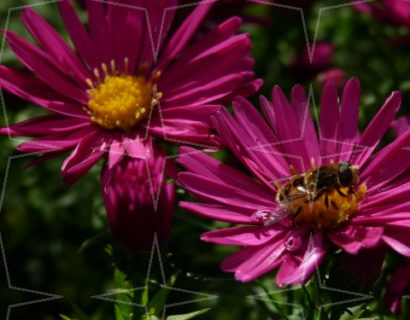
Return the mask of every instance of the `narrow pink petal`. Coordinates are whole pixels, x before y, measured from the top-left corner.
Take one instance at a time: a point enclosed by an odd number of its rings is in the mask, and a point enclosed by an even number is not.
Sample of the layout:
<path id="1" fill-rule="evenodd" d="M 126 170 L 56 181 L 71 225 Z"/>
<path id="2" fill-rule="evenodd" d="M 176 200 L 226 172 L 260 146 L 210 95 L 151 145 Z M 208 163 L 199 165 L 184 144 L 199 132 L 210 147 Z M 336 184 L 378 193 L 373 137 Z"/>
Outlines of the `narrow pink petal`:
<path id="1" fill-rule="evenodd" d="M 124 72 L 124 66 L 123 61 L 126 56 L 129 60 L 129 68 L 132 72 L 138 64 L 139 54 L 143 49 L 142 40 L 149 35 L 144 35 L 146 32 L 146 19 L 145 12 L 146 8 L 143 5 L 144 1 L 140 0 L 115 0 L 107 3 L 108 11 L 108 19 L 106 24 L 108 36 L 112 44 L 111 51 L 111 59 L 114 59 L 117 63 L 119 70 Z M 106 43 L 101 43 L 102 46 L 106 46 Z M 133 39 L 130 41 L 130 36 Z"/>
<path id="2" fill-rule="evenodd" d="M 366 129 L 358 143 L 357 150 L 354 151 L 351 162 L 354 163 L 360 167 L 363 165 L 370 156 L 374 150 L 389 127 L 396 114 L 400 107 L 402 96 L 400 92 L 396 91 L 391 94 L 382 107 L 369 124 Z M 361 148 L 365 148 L 364 151 L 360 150 Z"/>
<path id="3" fill-rule="evenodd" d="M 124 157 L 125 149 L 123 145 L 123 142 L 121 138 L 117 139 L 114 139 L 111 143 L 110 148 L 109 146 L 108 168 L 110 169 L 117 165 L 123 158 Z"/>
<path id="4" fill-rule="evenodd" d="M 345 85 L 342 98 L 341 109 L 338 124 L 338 135 L 337 133 L 339 158 L 335 160 L 341 159 L 345 160 L 349 159 L 354 143 L 356 143 L 359 135 L 358 122 L 361 88 L 359 80 L 356 78 L 352 78 Z"/>
<path id="5" fill-rule="evenodd" d="M 254 210 L 235 208 L 223 205 L 213 204 L 197 203 L 181 201 L 178 205 L 182 208 L 209 219 L 220 221 L 233 223 L 252 224 L 258 223 L 251 218 Z"/>
<path id="6" fill-rule="evenodd" d="M 38 14 L 31 8 L 25 8 L 22 15 L 22 20 L 38 44 L 51 56 L 58 62 L 57 66 L 68 76 L 74 75 L 72 77 L 81 88 L 88 89 L 85 79 L 90 78 L 91 74 L 69 46 L 59 34 Z"/>
<path id="7" fill-rule="evenodd" d="M 214 2 L 210 2 L 206 0 L 201 0 L 201 1 L 178 29 L 169 41 L 162 54 L 159 60 L 158 64 L 157 69 L 164 70 L 169 63 L 179 54 L 186 45 L 193 35 L 212 6 Z"/>
<path id="8" fill-rule="evenodd" d="M 82 119 L 74 118 L 69 118 L 64 116 L 56 115 L 48 115 L 30 119 L 14 124 L 7 126 L 9 127 L 0 128 L 0 134 L 6 134 L 14 136 L 30 136 L 32 137 L 64 132 L 72 132 L 90 125 L 90 122 Z"/>
<path id="9" fill-rule="evenodd" d="M 284 228 L 276 228 L 273 226 L 249 226 L 245 227 L 237 227 L 229 228 L 207 232 L 201 235 L 201 239 L 205 241 L 223 245 L 246 246 L 259 246 L 264 244 L 269 241 L 277 240 L 278 236 L 283 236 Z"/>
<path id="10" fill-rule="evenodd" d="M 322 262 L 324 260 L 328 247 L 327 243 L 325 242 L 321 233 L 315 233 L 310 239 L 304 250 L 295 256 L 301 256 L 301 260 L 297 259 L 289 253 L 282 263 L 282 264 L 276 276 L 276 284 L 281 287 L 291 284 L 296 284 L 305 283 L 312 275 Z"/>
<path id="11" fill-rule="evenodd" d="M 71 185 L 81 177 L 87 173 L 91 168 L 100 158 L 104 156 L 106 152 L 101 148 L 102 138 L 96 136 L 98 132 L 94 132 L 85 137 L 79 142 L 77 146 L 68 158 L 64 162 L 61 169 L 62 176 L 67 185 Z"/>
<path id="12" fill-rule="evenodd" d="M 392 122 L 391 127 L 394 131 L 396 136 L 397 137 L 403 134 L 408 130 L 410 129 L 410 116 L 403 116 Z"/>
<path id="13" fill-rule="evenodd" d="M 336 140 L 337 136 L 337 127 L 339 115 L 338 92 L 337 87 L 334 83 L 330 81 L 325 86 L 323 90 L 321 103 L 320 116 L 320 147 L 322 156 L 333 155 L 337 153 L 337 144 Z M 329 162 L 332 159 L 328 159 Z"/>
<path id="14" fill-rule="evenodd" d="M 274 197 L 270 200 L 260 197 L 255 197 L 254 193 L 250 191 L 237 188 L 236 186 L 229 185 L 222 182 L 201 176 L 200 175 L 188 172 L 183 172 L 178 175 L 178 182 L 191 193 L 200 199 L 214 203 L 222 203 L 240 208 L 244 208 L 256 210 L 266 208 L 276 207 Z"/>
<path id="15" fill-rule="evenodd" d="M 241 250 L 241 254 L 237 254 L 227 258 L 227 259 L 222 262 L 221 267 L 225 272 L 230 270 L 235 271 L 235 279 L 244 282 L 249 282 L 270 271 L 278 266 L 282 261 L 285 248 L 281 241 L 274 241 L 270 243 L 260 246 L 252 247 L 248 247 Z M 247 255 L 244 258 L 243 255 Z"/>
<path id="16" fill-rule="evenodd" d="M 310 166 L 310 159 L 304 145 L 302 128 L 297 117 L 295 112 L 301 110 L 294 110 L 292 106 L 291 106 L 282 90 L 276 85 L 273 90 L 273 107 L 275 114 L 277 128 L 276 131 L 278 138 L 281 143 L 280 145 L 283 151 L 283 156 L 286 156 L 288 163 L 293 165 L 298 172 L 305 172 Z"/>
<path id="17" fill-rule="evenodd" d="M 143 40 L 141 49 L 142 49 L 141 63 L 145 63 L 150 66 L 154 60 L 155 56 L 161 49 L 171 27 L 172 22 L 178 6 L 178 0 L 173 0 L 161 1 L 143 0 L 143 6 L 146 10 L 147 19 L 144 19 L 144 23 L 149 27 L 145 28 L 146 31 L 142 34 Z"/>
<path id="18" fill-rule="evenodd" d="M 198 87 L 194 87 L 186 91 L 183 91 L 177 94 L 169 95 L 167 93 L 162 87 L 158 88 L 163 91 L 164 95 L 163 102 L 171 105 L 179 105 L 196 104 L 203 103 L 201 104 L 211 103 L 220 99 L 229 94 L 236 88 L 240 86 L 243 82 L 243 76 L 239 74 L 229 74 L 221 77 L 209 79 L 210 81 L 203 85 Z"/>
<path id="19" fill-rule="evenodd" d="M 128 155 L 134 158 L 141 159 L 146 159 L 146 158 L 151 156 L 152 154 L 152 143 L 151 139 L 145 140 L 144 140 L 137 134 L 134 136 L 123 137 L 123 148 L 127 151 Z"/>
<path id="20" fill-rule="evenodd" d="M 101 60 L 106 62 L 110 61 L 113 57 L 112 53 L 113 47 L 106 44 L 112 40 L 108 38 L 106 4 L 101 1 L 90 0 L 86 0 L 87 11 L 88 15 L 89 27 L 89 35 L 90 39 L 94 45 L 99 51 L 101 55 Z"/>
<path id="21" fill-rule="evenodd" d="M 71 0 L 62 0 L 57 3 L 59 10 L 65 26 L 73 43 L 79 54 L 88 66 L 92 69 L 96 67 L 100 67 L 102 61 L 97 47 L 94 46 L 85 28 L 79 19 L 70 1 Z"/>
<path id="22" fill-rule="evenodd" d="M 369 164 L 365 168 L 360 176 L 362 180 L 366 182 L 369 188 L 369 192 L 373 191 L 377 192 L 377 188 L 380 188 L 386 185 L 393 179 L 410 167 L 410 130 L 404 134 L 397 138 L 396 140 L 386 147 L 379 151 Z"/>
<path id="23" fill-rule="evenodd" d="M 216 129 L 220 136 L 223 137 L 225 143 L 229 148 L 244 165 L 269 188 L 275 190 L 272 184 L 272 182 L 288 174 L 289 170 L 288 165 L 281 155 L 274 155 L 266 151 L 265 147 L 260 145 L 259 143 L 255 144 L 255 140 L 248 136 L 242 127 L 238 125 L 226 109 L 222 109 L 217 114 L 215 124 Z M 254 149 L 259 146 L 259 150 Z"/>
<path id="24" fill-rule="evenodd" d="M 379 245 L 383 234 L 383 227 L 360 226 L 358 225 L 349 225 L 344 228 L 334 232 L 329 233 L 328 238 L 335 244 L 341 248 L 345 251 L 351 254 L 357 254 L 361 248 L 373 248 Z"/>
<path id="25" fill-rule="evenodd" d="M 89 115 L 82 109 L 80 105 L 76 105 L 75 102 L 57 93 L 39 80 L 28 74 L 13 70 L 3 66 L 0 66 L 0 86 L 4 89 L 28 101 L 52 111 L 60 114 L 77 118 L 81 118 L 86 120 L 90 119 Z"/>
<path id="26" fill-rule="evenodd" d="M 59 72 L 52 57 L 46 54 L 30 43 L 19 36 L 7 30 L 6 35 L 6 40 L 13 51 L 22 63 L 48 85 L 63 95 L 86 105 L 89 99 L 87 92 L 73 84 L 65 75 L 64 75 Z"/>
<path id="27" fill-rule="evenodd" d="M 225 164 L 195 149 L 188 147 L 181 147 L 179 151 L 180 155 L 177 162 L 190 172 L 194 173 L 224 182 L 229 185 L 233 185 L 244 190 L 252 190 L 258 198 L 260 197 L 268 200 L 272 198 L 272 193 L 262 185 L 240 171 Z"/>
<path id="28" fill-rule="evenodd" d="M 63 150 L 70 149 L 77 145 L 81 140 L 85 136 L 90 134 L 93 130 L 92 128 L 87 127 L 80 129 L 75 131 L 70 134 L 64 133 L 56 133 L 40 137 L 34 140 L 28 141 L 21 144 L 15 148 L 19 151 L 27 153 L 44 152 Z"/>
<path id="29" fill-rule="evenodd" d="M 320 150 L 314 122 L 312 118 L 309 106 L 308 99 L 302 86 L 296 85 L 292 88 L 291 99 L 291 103 L 295 111 L 295 113 L 298 118 L 301 128 L 301 136 L 303 140 L 309 159 L 313 158 L 318 161 L 320 158 Z"/>

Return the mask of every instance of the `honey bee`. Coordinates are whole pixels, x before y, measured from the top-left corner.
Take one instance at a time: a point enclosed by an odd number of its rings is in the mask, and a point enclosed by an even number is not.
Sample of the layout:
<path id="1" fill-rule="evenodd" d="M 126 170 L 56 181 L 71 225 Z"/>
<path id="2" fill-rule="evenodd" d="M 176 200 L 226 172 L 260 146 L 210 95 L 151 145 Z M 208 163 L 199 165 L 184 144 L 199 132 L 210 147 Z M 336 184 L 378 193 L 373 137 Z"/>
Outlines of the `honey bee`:
<path id="1" fill-rule="evenodd" d="M 315 167 L 302 174 L 293 176 L 291 180 L 281 187 L 277 185 L 278 191 L 276 199 L 282 209 L 280 210 L 286 210 L 288 214 L 292 219 L 295 225 L 308 224 L 317 230 L 335 228 L 347 220 L 355 213 L 359 204 L 367 190 L 365 183 L 358 187 L 360 183 L 359 174 L 359 168 L 347 162 L 336 163 L 332 162 L 319 167 Z"/>

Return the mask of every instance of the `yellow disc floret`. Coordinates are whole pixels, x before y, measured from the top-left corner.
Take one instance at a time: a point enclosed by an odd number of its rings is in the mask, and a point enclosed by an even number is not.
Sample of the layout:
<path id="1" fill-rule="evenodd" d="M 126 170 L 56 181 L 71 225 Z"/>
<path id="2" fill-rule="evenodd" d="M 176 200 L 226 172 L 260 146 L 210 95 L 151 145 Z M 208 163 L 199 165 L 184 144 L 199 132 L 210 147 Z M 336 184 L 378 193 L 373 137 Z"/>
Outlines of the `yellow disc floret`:
<path id="1" fill-rule="evenodd" d="M 156 86 L 146 80 L 145 76 L 141 75 L 137 75 L 121 74 L 115 70 L 115 64 L 111 62 L 112 74 L 109 74 L 105 64 L 101 65 L 106 77 L 101 81 L 99 70 L 95 68 L 94 73 L 97 79 L 96 85 L 89 78 L 87 81 L 91 88 L 88 92 L 90 96 L 87 107 L 91 116 L 92 121 L 107 129 L 116 129 L 127 130 L 133 127 L 140 121 L 148 117 L 150 109 L 157 104 L 161 94 L 156 93 Z"/>

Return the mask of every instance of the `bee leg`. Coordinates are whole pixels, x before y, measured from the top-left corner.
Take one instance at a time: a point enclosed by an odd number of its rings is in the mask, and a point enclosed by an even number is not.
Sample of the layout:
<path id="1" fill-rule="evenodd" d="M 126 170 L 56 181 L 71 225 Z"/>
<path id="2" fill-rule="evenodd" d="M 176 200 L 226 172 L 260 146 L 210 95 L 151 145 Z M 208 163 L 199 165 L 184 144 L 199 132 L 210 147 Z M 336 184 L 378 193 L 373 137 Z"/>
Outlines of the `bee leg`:
<path id="1" fill-rule="evenodd" d="M 296 175 L 297 173 L 296 169 L 295 168 L 291 163 L 289 166 L 291 175 Z"/>
<path id="2" fill-rule="evenodd" d="M 282 189 L 281 188 L 278 182 L 274 181 L 273 183 L 274 187 L 278 190 Z"/>
<path id="3" fill-rule="evenodd" d="M 335 188 L 339 195 L 343 197 L 344 197 L 348 196 L 341 191 L 339 186 L 335 186 L 337 187 Z"/>
<path id="4" fill-rule="evenodd" d="M 357 193 L 356 193 L 352 186 L 349 186 L 349 192 L 354 195 L 358 200 L 359 197 Z"/>
<path id="5" fill-rule="evenodd" d="M 300 205 L 296 211 L 294 215 L 292 215 L 292 222 L 293 226 L 297 226 L 296 223 L 296 221 L 295 221 L 298 216 L 301 212 L 302 211 L 302 207 Z"/>

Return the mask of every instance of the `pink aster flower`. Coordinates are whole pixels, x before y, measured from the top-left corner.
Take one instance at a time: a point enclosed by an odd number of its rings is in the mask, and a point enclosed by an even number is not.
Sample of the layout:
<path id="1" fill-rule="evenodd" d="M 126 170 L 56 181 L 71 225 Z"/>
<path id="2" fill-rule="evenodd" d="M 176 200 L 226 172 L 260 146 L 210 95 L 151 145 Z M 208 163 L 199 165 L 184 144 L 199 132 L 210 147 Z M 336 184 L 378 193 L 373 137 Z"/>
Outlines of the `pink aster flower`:
<path id="1" fill-rule="evenodd" d="M 149 157 L 149 148 L 151 137 L 166 138 L 173 142 L 218 145 L 220 140 L 211 132 L 209 116 L 220 107 L 215 103 L 230 100 L 234 94 L 250 95 L 260 87 L 262 81 L 254 79 L 254 74 L 251 70 L 254 62 L 250 56 L 251 44 L 248 34 L 235 35 L 241 23 L 241 19 L 235 17 L 226 21 L 196 42 L 192 42 L 191 38 L 211 7 L 213 2 L 203 1 L 197 5 L 172 35 L 168 34 L 175 11 L 166 7 L 176 8 L 178 1 L 141 0 L 111 1 L 106 4 L 100 1 L 87 0 L 88 29 L 81 23 L 69 0 L 58 1 L 59 11 L 75 49 L 75 52 L 52 27 L 31 8 L 25 8 L 22 17 L 23 22 L 39 46 L 34 45 L 11 31 L 5 32 L 7 42 L 16 55 L 32 74 L 0 66 L 0 85 L 6 90 L 54 113 L 1 128 L 0 133 L 35 138 L 18 146 L 19 151 L 45 153 L 38 161 L 46 159 L 63 152 L 73 151 L 62 166 L 62 176 L 68 184 L 72 183 L 84 174 L 108 151 L 110 168 L 119 163 L 125 154 L 135 158 Z"/>
<path id="2" fill-rule="evenodd" d="M 352 5 L 358 10 L 369 14 L 376 19 L 395 25 L 399 26 L 410 27 L 410 2 L 403 0 L 382 0 L 377 2 L 356 2 Z"/>
<path id="3" fill-rule="evenodd" d="M 334 44 L 327 42 L 319 42 L 314 45 L 311 45 L 312 50 L 314 48 L 312 59 L 310 61 L 310 55 L 309 51 L 306 47 L 295 55 L 291 64 L 291 69 L 294 76 L 297 81 L 305 81 L 316 77 L 316 81 L 323 86 L 328 81 L 334 81 L 341 89 L 346 81 L 346 76 L 344 71 L 338 68 L 332 68 L 332 61 L 335 49 Z"/>
<path id="4" fill-rule="evenodd" d="M 221 266 L 225 272 L 234 272 L 237 280 L 250 281 L 278 267 L 276 282 L 279 286 L 306 282 L 321 263 L 332 244 L 350 254 L 355 255 L 365 248 L 375 248 L 385 245 L 410 258 L 410 200 L 408 196 L 410 188 L 410 149 L 410 130 L 379 151 L 375 150 L 398 110 L 401 102 L 401 93 L 393 92 L 362 134 L 358 128 L 360 82 L 353 77 L 345 86 L 340 106 L 336 84 L 329 82 L 324 88 L 322 96 L 319 129 L 317 133 L 303 88 L 297 85 L 293 88 L 290 103 L 279 87 L 273 88 L 273 103 L 261 96 L 260 101 L 265 119 L 258 113 L 255 107 L 243 98 L 238 96 L 233 105 L 235 115 L 230 115 L 225 109 L 221 110 L 215 120 L 216 129 L 235 156 L 248 169 L 248 175 L 209 156 L 186 147 L 181 148 L 178 162 L 189 171 L 178 173 L 178 183 L 203 202 L 181 202 L 180 206 L 197 214 L 213 219 L 243 225 L 209 232 L 202 235 L 203 240 L 218 244 L 244 247 L 224 261 Z"/>
<path id="5" fill-rule="evenodd" d="M 393 314 L 401 314 L 401 300 L 405 290 L 409 287 L 410 283 L 410 260 L 408 260 L 397 268 L 390 279 L 386 288 L 385 297 L 385 302 L 388 306 L 390 310 Z"/>
<path id="6" fill-rule="evenodd" d="M 116 240 L 130 250 L 151 248 L 155 234 L 159 242 L 163 242 L 168 238 L 174 209 L 174 185 L 165 181 L 164 170 L 165 160 L 162 154 L 154 154 L 146 161 L 141 159 L 123 158 L 118 165 L 111 169 L 104 165 L 102 172 L 101 183 L 103 198 L 107 212 L 110 231 Z"/>

